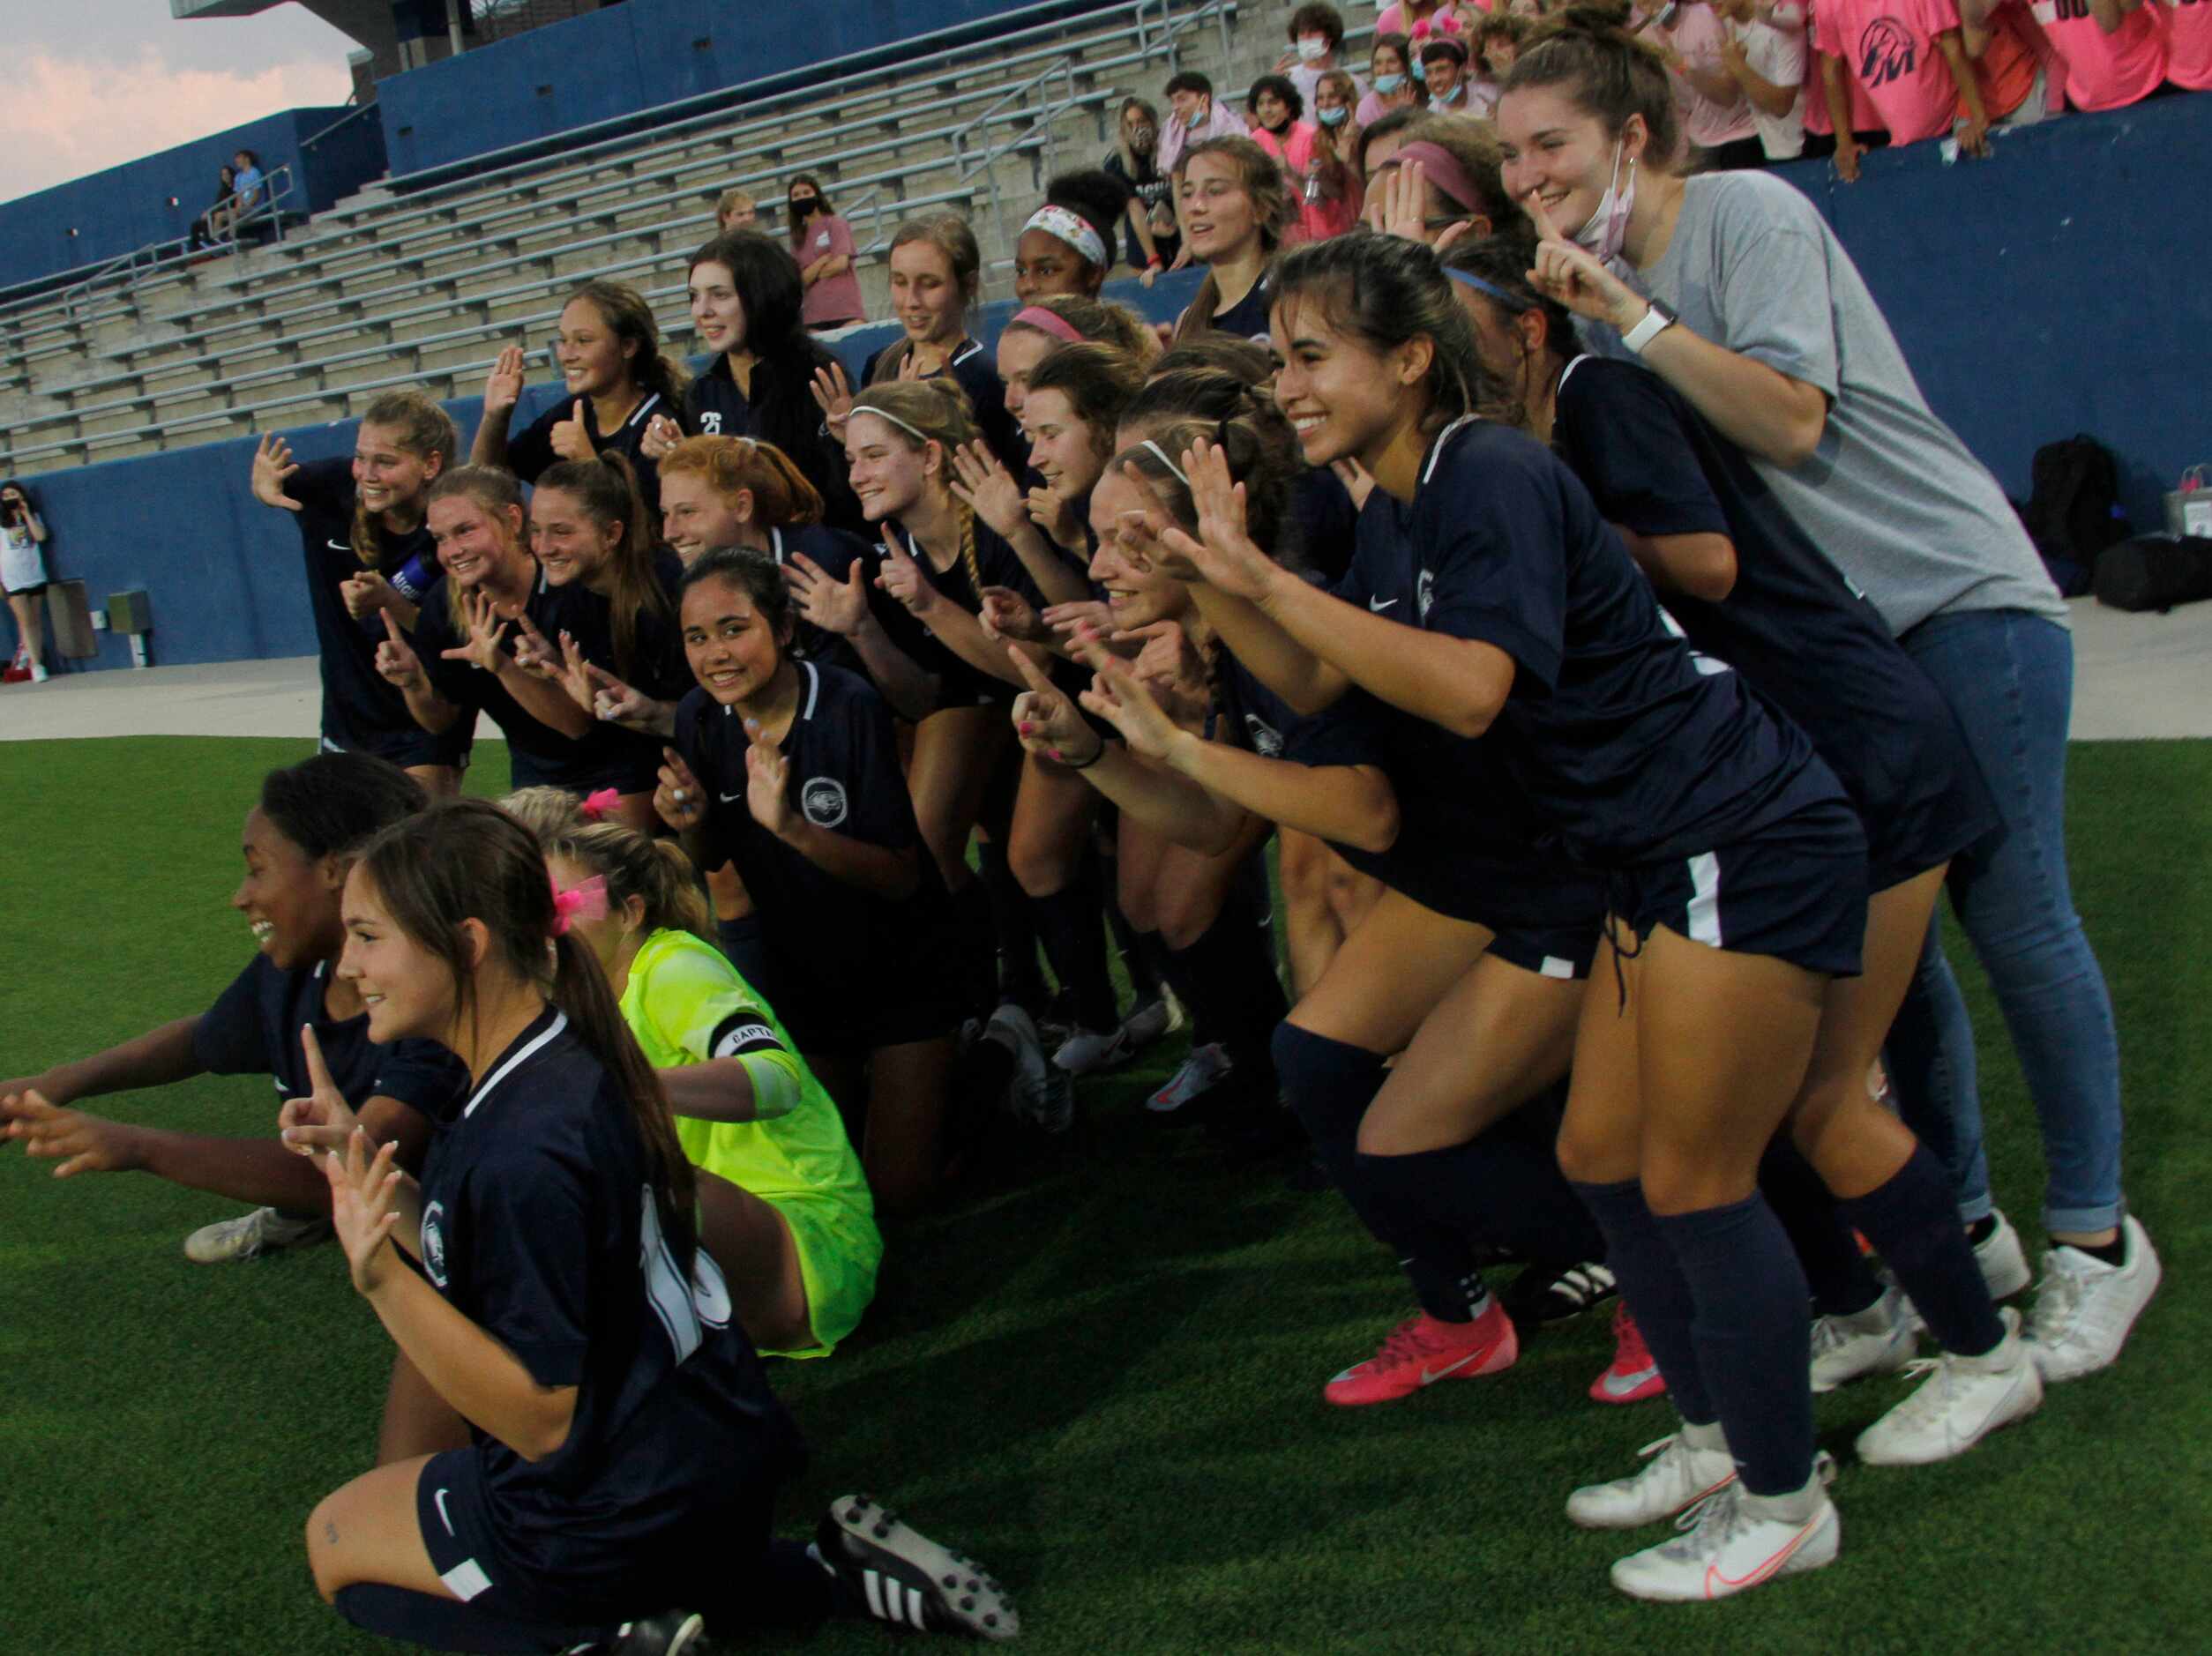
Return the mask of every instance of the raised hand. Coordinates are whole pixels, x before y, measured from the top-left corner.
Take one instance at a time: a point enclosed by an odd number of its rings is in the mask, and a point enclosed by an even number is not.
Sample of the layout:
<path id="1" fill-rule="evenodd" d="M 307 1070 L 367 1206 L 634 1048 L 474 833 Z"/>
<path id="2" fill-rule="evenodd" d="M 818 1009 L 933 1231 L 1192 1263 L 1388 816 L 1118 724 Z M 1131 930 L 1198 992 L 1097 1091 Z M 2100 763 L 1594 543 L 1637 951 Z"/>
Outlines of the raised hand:
<path id="1" fill-rule="evenodd" d="M 645 734 L 667 734 L 668 719 L 665 705 L 631 687 L 595 664 L 585 662 L 582 668 L 593 697 L 587 707 L 595 719 Z"/>
<path id="2" fill-rule="evenodd" d="M 833 578 L 803 553 L 794 553 L 784 569 L 786 583 L 803 618 L 824 630 L 845 638 L 860 630 L 869 616 L 865 567 L 861 558 L 854 557 L 842 581 Z"/>
<path id="3" fill-rule="evenodd" d="M 510 413 L 519 400 L 525 384 L 525 354 L 520 347 L 511 345 L 502 349 L 488 374 L 483 396 L 483 407 L 486 415 Z"/>
<path id="4" fill-rule="evenodd" d="M 593 668 L 571 634 L 564 630 L 559 634 L 559 655 L 547 660 L 548 676 L 556 681 L 581 710 L 596 719 L 602 716 L 598 711 L 602 688 L 592 678 Z M 521 657 L 523 643 L 518 642 L 517 659 Z"/>
<path id="5" fill-rule="evenodd" d="M 1042 620 L 1053 632 L 1071 635 L 1079 625 L 1087 624 L 1102 633 L 1112 633 L 1115 624 L 1110 606 L 1095 600 L 1085 600 L 1048 606 L 1042 612 Z"/>
<path id="6" fill-rule="evenodd" d="M 27 1156 L 57 1161 L 53 1176 L 64 1179 L 80 1173 L 134 1171 L 141 1165 L 132 1130 L 123 1124 L 50 1103 L 39 1091 L 31 1090 L 12 1097 L 1 1136 L 23 1143 Z"/>
<path id="7" fill-rule="evenodd" d="M 469 631 L 467 642 L 442 652 L 442 659 L 465 661 L 484 671 L 497 673 L 503 663 L 502 645 L 512 620 L 501 615 L 490 594 L 471 590 L 461 594 L 464 618 Z"/>
<path id="8" fill-rule="evenodd" d="M 1576 314 L 1611 324 L 1624 332 L 1640 319 L 1648 304 L 1604 266 L 1595 256 L 1563 234 L 1551 219 L 1536 190 L 1522 197 L 1522 205 L 1539 236 L 1535 266 L 1528 274 L 1532 285 Z"/>
<path id="9" fill-rule="evenodd" d="M 918 619 L 926 620 L 940 600 L 940 596 L 923 571 L 918 562 L 911 556 L 886 523 L 880 531 L 886 551 L 882 569 L 877 578 L 878 586 Z"/>
<path id="10" fill-rule="evenodd" d="M 708 812 L 705 788 L 677 750 L 669 746 L 663 750 L 663 763 L 658 772 L 658 785 L 654 798 L 654 809 L 667 825 L 678 832 L 687 832 L 703 824 Z"/>
<path id="11" fill-rule="evenodd" d="M 264 434 L 258 444 L 250 467 L 250 491 L 257 501 L 267 506 L 295 512 L 303 510 L 302 504 L 286 493 L 284 484 L 299 468 L 286 441 L 275 434 Z"/>
<path id="12" fill-rule="evenodd" d="M 781 837 L 790 820 L 790 804 L 788 797 L 789 760 L 776 743 L 769 740 L 759 722 L 749 719 L 745 722 L 749 741 L 746 755 L 747 786 L 746 797 L 747 808 L 757 824 L 769 833 Z"/>
<path id="13" fill-rule="evenodd" d="M 1029 489 L 1026 506 L 1029 518 L 1056 544 L 1071 551 L 1080 550 L 1087 555 L 1088 544 L 1070 497 L 1056 486 L 1046 485 Z"/>
<path id="14" fill-rule="evenodd" d="M 1126 673 L 1155 696 L 1175 721 L 1186 727 L 1201 727 L 1211 700 L 1205 663 L 1179 622 L 1164 619 L 1144 627 L 1110 635 L 1113 643 L 1140 642 L 1142 648 L 1126 664 Z M 1080 637 L 1097 638 L 1088 629 Z"/>
<path id="15" fill-rule="evenodd" d="M 598 453 L 587 429 L 586 400 L 579 399 L 573 400 L 570 417 L 556 423 L 550 433 L 550 445 L 557 455 L 566 460 L 585 461 L 595 459 Z"/>
<path id="16" fill-rule="evenodd" d="M 1201 437 L 1184 453 L 1182 461 L 1198 516 L 1196 538 L 1176 526 L 1169 526 L 1161 537 L 1163 547 L 1188 559 L 1205 582 L 1230 595 L 1255 601 L 1264 598 L 1279 567 L 1248 536 L 1244 487 L 1231 481 L 1224 451 Z"/>
<path id="17" fill-rule="evenodd" d="M 359 1125 L 356 1115 L 331 1077 L 312 1026 L 303 1026 L 301 1037 L 310 1088 L 309 1097 L 288 1100 L 280 1110 L 280 1137 L 286 1146 L 309 1158 L 341 1151 Z"/>
<path id="18" fill-rule="evenodd" d="M 955 496 L 973 508 L 976 517 L 1003 538 L 1011 539 L 1028 526 L 1030 518 L 1022 489 L 1009 471 L 980 440 L 953 451 L 954 477 L 950 483 Z"/>
<path id="19" fill-rule="evenodd" d="M 1148 689 L 1125 666 L 1109 654 L 1097 637 L 1086 631 L 1078 635 L 1078 649 L 1094 668 L 1093 683 L 1080 697 L 1083 707 L 1112 724 L 1124 738 L 1131 754 L 1155 762 L 1164 761 L 1173 742 L 1185 732 L 1170 717 Z"/>
<path id="20" fill-rule="evenodd" d="M 662 458 L 683 439 L 683 432 L 676 421 L 666 414 L 655 414 L 648 422 L 639 444 L 640 453 L 646 459 L 657 461 Z"/>
<path id="21" fill-rule="evenodd" d="M 350 616 L 358 621 L 365 620 L 385 608 L 394 594 L 390 584 L 379 571 L 364 569 L 361 573 L 342 580 L 340 586 L 341 600 Z"/>
<path id="22" fill-rule="evenodd" d="M 1356 511 L 1363 511 L 1375 486 L 1375 479 L 1356 458 L 1348 456 L 1331 462 L 1331 469 L 1346 489 Z"/>
<path id="23" fill-rule="evenodd" d="M 386 609 L 384 617 L 386 637 L 377 645 L 374 663 L 379 675 L 403 691 L 422 685 L 424 681 L 424 672 L 419 658 L 405 638 L 392 612 Z"/>
<path id="24" fill-rule="evenodd" d="M 987 637 L 997 642 L 1021 641 L 1034 643 L 1050 642 L 1050 635 L 1035 608 L 1020 593 L 1008 587 L 994 586 L 983 588 L 979 620 Z"/>
<path id="25" fill-rule="evenodd" d="M 1057 762 L 1087 765 L 1100 752 L 1102 739 L 1085 723 L 1072 700 L 1055 686 L 1034 660 L 1018 649 L 1008 652 L 1028 687 L 1016 696 L 1010 715 L 1023 750 Z"/>
<path id="26" fill-rule="evenodd" d="M 811 385 L 812 395 L 823 412 L 826 422 L 839 436 L 852 411 L 853 397 L 851 385 L 841 362 L 833 362 L 830 366 L 816 370 Z"/>
<path id="27" fill-rule="evenodd" d="M 331 1189 L 333 1226 L 346 1254 L 354 1287 L 365 1294 L 374 1292 L 394 1267 L 390 1237 L 400 1217 L 397 1197 L 404 1174 L 393 1165 L 397 1145 L 388 1142 L 370 1153 L 367 1134 L 357 1128 L 346 1137 L 341 1151 L 324 1156 L 322 1164 Z"/>
<path id="28" fill-rule="evenodd" d="M 557 648 L 539 631 L 526 609 L 519 608 L 505 615 L 518 627 L 512 657 L 518 667 L 533 676 L 553 683 L 561 683 L 565 667 Z"/>

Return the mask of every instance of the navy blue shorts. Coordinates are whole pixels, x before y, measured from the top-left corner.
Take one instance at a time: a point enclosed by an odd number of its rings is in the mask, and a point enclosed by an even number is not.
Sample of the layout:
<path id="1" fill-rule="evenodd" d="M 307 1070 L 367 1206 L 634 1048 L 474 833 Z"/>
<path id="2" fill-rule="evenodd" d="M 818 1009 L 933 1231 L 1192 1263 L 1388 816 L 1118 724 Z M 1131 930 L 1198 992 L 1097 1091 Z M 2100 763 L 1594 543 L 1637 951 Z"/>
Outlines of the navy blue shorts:
<path id="1" fill-rule="evenodd" d="M 1595 922 L 1581 926 L 1543 928 L 1524 927 L 1496 930 L 1487 953 L 1524 970 L 1562 981 L 1584 981 L 1588 978 L 1603 926 Z"/>
<path id="2" fill-rule="evenodd" d="M 1610 881 L 1613 914 L 1626 924 L 1639 944 L 1660 924 L 1690 940 L 1730 951 L 1773 956 L 1827 976 L 1856 976 L 1861 972 L 1869 891 L 1865 836 L 1855 813 L 1839 799 L 1806 809 L 1768 826 L 1749 839 L 1622 871 Z"/>
<path id="3" fill-rule="evenodd" d="M 543 1614 L 542 1603 L 532 1583 L 506 1559 L 494 1531 L 478 1452 L 469 1448 L 440 1452 L 425 1462 L 416 1488 L 418 1522 L 431 1563 L 449 1591 L 463 1601 L 503 1616 L 533 1619 Z"/>
<path id="4" fill-rule="evenodd" d="M 385 733 L 365 742 L 341 741 L 325 733 L 320 739 L 320 750 L 328 752 L 358 752 L 378 757 L 402 768 L 441 766 L 466 769 L 471 758 L 473 728 L 439 735 L 418 729 L 407 732 Z"/>

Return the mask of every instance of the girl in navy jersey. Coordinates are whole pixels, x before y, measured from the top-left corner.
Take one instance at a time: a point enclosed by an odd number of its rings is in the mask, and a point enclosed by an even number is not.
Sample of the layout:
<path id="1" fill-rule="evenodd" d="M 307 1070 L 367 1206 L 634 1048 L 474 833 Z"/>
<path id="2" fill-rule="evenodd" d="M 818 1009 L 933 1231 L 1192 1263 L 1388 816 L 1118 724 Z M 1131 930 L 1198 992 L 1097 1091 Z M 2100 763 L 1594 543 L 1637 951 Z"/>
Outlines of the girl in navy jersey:
<path id="1" fill-rule="evenodd" d="M 817 375 L 833 367 L 836 359 L 808 333 L 801 319 L 803 291 L 798 267 L 783 244 L 759 233 L 739 232 L 721 235 L 695 252 L 690 268 L 691 311 L 699 339 L 715 358 L 684 392 L 683 421 L 656 420 L 646 431 L 644 451 L 656 460 L 689 432 L 757 438 L 780 448 L 822 496 L 826 522 L 856 531 L 864 526 L 847 480 L 841 440 L 826 429 L 813 390 Z"/>
<path id="2" fill-rule="evenodd" d="M 385 392 L 371 402 L 356 433 L 354 457 L 298 465 L 282 437 L 265 435 L 257 449 L 251 472 L 251 492 L 260 504 L 296 515 L 318 640 L 322 684 L 321 736 L 325 749 L 370 752 L 402 766 L 434 793 L 454 792 L 470 745 L 468 730 L 433 735 L 414 720 L 400 693 L 379 676 L 375 662 L 388 613 L 402 630 L 412 629 L 419 606 L 442 578 L 426 519 L 427 489 L 455 463 L 458 434 L 444 409 L 417 392 Z"/>
<path id="3" fill-rule="evenodd" d="M 1176 167 L 1176 184 L 1185 230 L 1185 248 L 1191 257 L 1209 266 L 1197 295 L 1175 325 L 1177 342 L 1212 330 L 1249 339 L 1264 338 L 1267 332 L 1267 298 L 1263 281 L 1268 262 L 1294 217 L 1296 207 L 1281 168 L 1273 157 L 1249 138 L 1221 137 L 1204 140 L 1187 148 Z"/>
<path id="4" fill-rule="evenodd" d="M 1727 1448 L 1739 1468 L 1684 1538 L 1618 1561 L 1612 1576 L 1622 1592 L 1662 1600 L 1717 1596 L 1833 1560 L 1840 1528 L 1815 1464 L 1806 1361 L 1808 1287 L 1783 1233 L 1755 1189 L 1759 1161 L 1814 1056 L 1827 981 L 1858 973 L 1865 925 L 1866 840 L 1840 787 L 1802 734 L 1670 633 L 1640 574 L 1572 474 L 1526 436 L 1476 415 L 1494 398 L 1446 276 L 1427 250 L 1394 237 L 1344 237 L 1294 250 L 1281 266 L 1274 315 L 1279 396 L 1313 463 L 1356 457 L 1377 483 L 1361 519 L 1396 551 L 1388 584 L 1354 579 L 1335 597 L 1282 573 L 1241 534 L 1217 457 L 1198 454 L 1206 601 L 1232 649 L 1296 707 L 1324 707 L 1355 686 L 1460 738 L 1483 737 L 1515 794 L 1579 862 L 1604 875 L 1607 921 L 1578 1033 L 1560 1160 L 1607 1235 L 1608 1257 L 1686 1421 L 1708 1422 L 1693 1448 Z M 1707 1491 L 1656 1464 L 1638 1478 L 1575 1492 L 1571 1517 L 1618 1527 L 1654 1521 Z"/>
<path id="5" fill-rule="evenodd" d="M 371 1035 L 436 1041 L 467 1067 L 472 1088 L 415 1182 L 350 1132 L 345 1100 L 316 1066 L 324 1136 L 343 1140 L 322 1162 L 354 1283 L 465 1432 L 458 1446 L 382 1464 L 325 1497 L 308 1520 L 305 1546 L 318 1592 L 354 1624 L 391 1637 L 454 1650 L 678 1652 L 697 1641 L 705 1609 L 731 1629 L 811 1620 L 861 1591 L 866 1567 L 897 1581 L 918 1625 L 987 1631 L 934 1585 L 951 1557 L 895 1523 L 852 1531 L 856 1503 L 843 1501 L 818 1533 L 818 1555 L 770 1538 L 773 1496 L 804 1453 L 733 1315 L 729 1287 L 694 1234 L 693 1181 L 661 1084 L 639 1049 L 590 950 L 569 928 L 579 898 L 556 892 L 532 836 L 487 802 L 458 800 L 386 832 L 364 853 L 347 884 L 345 976 L 368 1008 Z"/>
<path id="6" fill-rule="evenodd" d="M 1019 466 L 1027 450 L 1017 424 L 1005 407 L 1005 389 L 990 354 L 968 332 L 969 312 L 979 299 L 982 260 L 974 233 L 964 219 L 950 214 L 904 223 L 893 235 L 889 256 L 891 298 L 906 336 L 871 355 L 863 369 L 862 383 L 951 375 L 966 392 L 986 442 L 1005 463 Z M 833 370 L 826 411 L 838 425 L 850 410 L 841 367 Z"/>
<path id="7" fill-rule="evenodd" d="M 658 512 L 657 477 L 644 440 L 654 420 L 676 414 L 684 399 L 684 373 L 663 351 L 657 321 L 643 295 L 624 283 L 594 279 L 574 290 L 562 310 L 553 354 L 564 379 L 563 399 L 525 429 L 510 436 L 507 424 L 524 387 L 524 352 L 512 346 L 503 351 L 487 380 L 482 414 L 471 450 L 473 464 L 504 467 L 531 484 L 557 460 L 586 461 L 603 453 L 619 453 L 631 462 L 649 510 Z"/>
<path id="8" fill-rule="evenodd" d="M 1010 414 L 1019 418 L 1029 377 L 1043 356 L 1058 345 L 1089 340 L 1115 347 L 1148 367 L 1160 353 L 1158 336 L 1136 313 L 1117 303 L 1073 295 L 1054 295 L 1042 298 L 1018 310 L 1002 327 L 994 355 Z"/>
<path id="9" fill-rule="evenodd" d="M 1712 431 L 1663 380 L 1633 363 L 1576 355 L 1568 313 L 1528 285 L 1536 243 L 1520 235 L 1454 249 L 1446 260 L 1488 369 L 1521 394 L 1532 434 L 1550 442 L 1583 480 L 1696 649 L 1736 668 L 1807 732 L 1850 796 L 1870 838 L 1869 911 L 1864 973 L 1827 985 L 1816 1055 L 1790 1117 L 1792 1137 L 1838 1197 L 1844 1218 L 1875 1246 L 1898 1280 L 1887 1294 L 1846 1245 L 1842 1267 L 1854 1278 L 1842 1303 L 1823 1292 L 1814 1382 L 1819 1390 L 1909 1359 L 1914 1339 L 1906 1296 L 1948 1354 L 1924 1384 L 1930 1397 L 1908 1400 L 1859 1438 L 1860 1458 L 1873 1461 L 1944 1458 L 2036 1407 L 2042 1390 L 2007 1311 L 2000 1321 L 1963 1232 L 1940 1163 L 1868 1096 L 1865 1084 L 1915 967 L 1950 856 L 1992 828 L 1995 814 L 1949 707 L 1890 636 L 1877 613 L 1817 551 L 1735 446 Z"/>

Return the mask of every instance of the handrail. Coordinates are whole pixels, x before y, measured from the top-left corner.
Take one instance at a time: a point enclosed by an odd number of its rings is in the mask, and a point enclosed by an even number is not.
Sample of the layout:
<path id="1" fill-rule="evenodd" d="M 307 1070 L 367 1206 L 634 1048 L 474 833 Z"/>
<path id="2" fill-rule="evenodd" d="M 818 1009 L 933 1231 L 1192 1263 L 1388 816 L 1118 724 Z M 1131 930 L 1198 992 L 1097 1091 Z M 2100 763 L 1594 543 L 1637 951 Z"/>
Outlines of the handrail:
<path id="1" fill-rule="evenodd" d="M 372 103 L 362 103 L 340 118 L 301 142 L 299 148 L 303 155 L 341 128 L 375 110 L 377 106 Z"/>
<path id="2" fill-rule="evenodd" d="M 116 257 L 81 281 L 63 291 L 61 307 L 74 321 L 78 305 L 93 289 L 120 273 L 128 280 L 137 279 L 139 275 L 196 255 L 199 250 L 186 248 L 166 253 L 160 251 L 179 240 L 169 235 Z M 284 164 L 263 175 L 263 198 L 232 216 L 221 237 L 235 250 L 239 226 L 269 219 L 277 223 L 280 233 L 282 210 L 278 205 L 292 194 L 296 183 L 290 164 Z M 209 205 L 207 214 L 235 202 L 242 192 L 235 191 Z"/>

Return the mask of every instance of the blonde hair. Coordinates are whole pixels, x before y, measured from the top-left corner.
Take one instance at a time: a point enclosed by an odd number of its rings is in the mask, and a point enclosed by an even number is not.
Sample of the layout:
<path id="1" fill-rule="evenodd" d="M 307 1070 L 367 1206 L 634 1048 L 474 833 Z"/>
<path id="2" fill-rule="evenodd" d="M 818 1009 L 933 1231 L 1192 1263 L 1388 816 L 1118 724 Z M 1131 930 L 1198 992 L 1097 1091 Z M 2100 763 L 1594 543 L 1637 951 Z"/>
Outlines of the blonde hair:
<path id="1" fill-rule="evenodd" d="M 497 801 L 498 808 L 527 829 L 542 842 L 549 842 L 557 837 L 586 825 L 580 803 L 570 791 L 557 787 L 542 785 L 513 790 Z"/>
<path id="2" fill-rule="evenodd" d="M 962 297 L 962 318 L 979 296 L 982 264 L 980 247 L 969 224 L 958 214 L 949 213 L 907 220 L 897 228 L 888 249 L 892 255 L 903 246 L 918 243 L 928 245 L 942 254 Z M 893 379 L 913 347 L 911 339 L 902 336 L 877 355 L 872 377 L 873 381 Z"/>
<path id="3" fill-rule="evenodd" d="M 541 834 L 546 854 L 580 864 L 607 880 L 609 909 L 621 910 L 634 896 L 644 902 L 646 931 L 676 930 L 687 932 L 711 944 L 715 942 L 714 915 L 699 883 L 696 869 L 676 839 L 655 839 L 619 824 L 602 823 Z"/>
<path id="4" fill-rule="evenodd" d="M 1085 295 L 1057 295 L 1033 299 L 1019 309 L 1043 309 L 1064 320 L 1085 339 L 1115 347 L 1129 353 L 1142 365 L 1148 366 L 1162 349 L 1156 333 L 1135 311 L 1120 303 Z M 1001 332 L 1034 332 L 1057 341 L 1061 337 L 1033 323 L 1022 321 L 1018 310 Z"/>
<path id="5" fill-rule="evenodd" d="M 438 458 L 441 472 L 452 471 L 459 456 L 458 429 L 447 412 L 426 393 L 409 388 L 382 392 L 369 404 L 360 421 L 361 427 L 377 426 L 392 432 L 397 448 L 420 460 Z M 381 569 L 385 553 L 381 526 L 359 501 L 358 493 L 349 534 L 350 546 L 364 567 Z"/>
<path id="6" fill-rule="evenodd" d="M 815 524 L 823 520 L 824 503 L 818 491 L 780 447 L 751 438 L 726 435 L 705 435 L 682 439 L 664 454 L 657 466 L 660 478 L 681 474 L 699 475 L 728 504 L 741 491 L 751 491 L 759 520 L 772 526 Z"/>
<path id="7" fill-rule="evenodd" d="M 715 209 L 718 228 L 728 216 L 737 211 L 749 208 L 757 209 L 758 204 L 755 198 L 744 189 L 733 187 L 723 191 L 717 200 Z"/>
<path id="8" fill-rule="evenodd" d="M 502 467 L 472 464 L 445 472 L 432 483 L 426 498 L 426 505 L 453 496 L 473 500 L 494 522 L 506 526 L 513 546 L 523 545 L 518 522 L 524 510 L 520 482 L 514 474 Z M 451 622 L 457 635 L 466 639 L 469 630 L 463 603 L 463 593 L 456 581 L 444 581 Z"/>
<path id="9" fill-rule="evenodd" d="M 943 450 L 943 472 L 949 479 L 953 451 L 981 439 L 968 397 L 950 376 L 924 380 L 884 382 L 863 388 L 853 399 L 852 414 L 874 412 L 885 416 L 895 436 L 916 451 L 933 441 Z M 960 558 L 979 596 L 984 586 L 976 549 L 974 510 L 955 496 L 953 501 L 961 533 Z"/>

